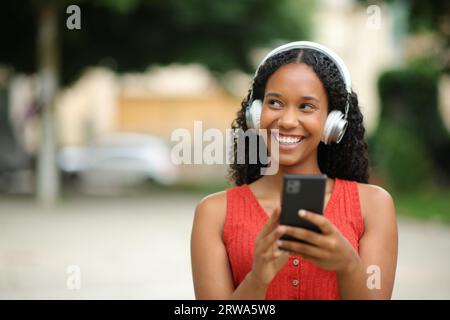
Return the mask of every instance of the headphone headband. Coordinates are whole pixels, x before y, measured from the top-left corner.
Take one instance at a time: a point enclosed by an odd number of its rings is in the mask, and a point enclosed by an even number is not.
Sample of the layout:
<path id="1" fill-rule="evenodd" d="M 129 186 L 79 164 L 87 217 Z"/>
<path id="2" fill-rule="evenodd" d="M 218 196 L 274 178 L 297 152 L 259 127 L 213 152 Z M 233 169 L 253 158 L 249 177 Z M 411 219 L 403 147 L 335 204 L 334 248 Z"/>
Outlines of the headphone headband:
<path id="1" fill-rule="evenodd" d="M 261 66 L 271 57 L 282 52 L 288 51 L 294 49 L 310 49 L 318 51 L 324 54 L 333 61 L 336 65 L 345 83 L 346 90 L 350 95 L 352 91 L 350 74 L 346 66 L 340 57 L 330 49 L 320 44 L 314 42 L 306 41 L 296 41 L 294 42 L 288 43 L 278 47 L 269 52 L 261 61 L 256 69 L 254 77 L 256 76 Z"/>

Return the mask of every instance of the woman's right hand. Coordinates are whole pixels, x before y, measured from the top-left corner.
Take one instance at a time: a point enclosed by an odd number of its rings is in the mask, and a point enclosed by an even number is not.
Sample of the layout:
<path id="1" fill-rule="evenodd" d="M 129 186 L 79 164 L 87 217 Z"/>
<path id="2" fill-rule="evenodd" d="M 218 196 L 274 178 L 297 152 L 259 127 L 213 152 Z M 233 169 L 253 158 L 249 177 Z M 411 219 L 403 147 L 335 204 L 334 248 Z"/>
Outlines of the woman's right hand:
<path id="1" fill-rule="evenodd" d="M 255 239 L 253 266 L 249 275 L 254 284 L 261 287 L 267 287 L 278 272 L 287 262 L 289 258 L 289 253 L 280 249 L 279 248 L 277 242 L 284 233 L 285 231 L 285 227 L 279 225 L 280 210 L 278 207 L 272 214 Z"/>

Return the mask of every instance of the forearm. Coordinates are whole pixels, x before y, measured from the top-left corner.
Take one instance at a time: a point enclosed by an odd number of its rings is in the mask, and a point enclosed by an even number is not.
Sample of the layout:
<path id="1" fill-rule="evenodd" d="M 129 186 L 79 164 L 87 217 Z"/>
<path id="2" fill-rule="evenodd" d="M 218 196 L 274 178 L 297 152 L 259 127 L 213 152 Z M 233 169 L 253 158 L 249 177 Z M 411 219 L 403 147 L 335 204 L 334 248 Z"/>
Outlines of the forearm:
<path id="1" fill-rule="evenodd" d="M 264 300 L 266 294 L 267 286 L 259 283 L 254 279 L 252 274 L 253 273 L 249 272 L 244 279 L 233 293 L 230 298 L 232 300 Z"/>
<path id="2" fill-rule="evenodd" d="M 338 284 L 341 299 L 352 299 L 361 300 L 372 299 L 376 299 L 376 297 L 372 291 L 368 288 L 367 283 L 367 274 L 364 265 L 358 256 L 357 259 L 344 270 L 337 272 Z"/>

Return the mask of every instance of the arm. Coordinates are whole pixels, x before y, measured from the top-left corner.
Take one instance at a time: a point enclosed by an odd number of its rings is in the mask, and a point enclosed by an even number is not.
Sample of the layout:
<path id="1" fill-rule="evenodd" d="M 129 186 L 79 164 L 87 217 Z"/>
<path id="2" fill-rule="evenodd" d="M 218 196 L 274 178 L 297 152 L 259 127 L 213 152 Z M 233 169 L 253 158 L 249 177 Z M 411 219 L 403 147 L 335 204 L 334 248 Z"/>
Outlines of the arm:
<path id="1" fill-rule="evenodd" d="M 367 190 L 360 192 L 362 209 L 366 211 L 365 218 L 365 232 L 359 243 L 359 257 L 354 265 L 350 266 L 348 270 L 338 273 L 339 284 L 341 295 L 343 299 L 390 299 L 391 297 L 394 283 L 397 260 L 398 234 L 394 202 L 391 196 L 383 189 L 375 186 L 367 185 L 361 185 L 361 188 L 366 188 Z M 370 277 L 376 280 L 376 276 L 380 276 L 380 288 L 368 289 L 368 281 Z M 377 281 L 373 281 L 372 285 L 377 285 Z"/>
<path id="2" fill-rule="evenodd" d="M 204 199 L 197 205 L 195 213 L 191 237 L 191 257 L 192 271 L 195 294 L 197 299 L 228 299 L 234 291 L 232 276 L 228 261 L 226 250 L 221 238 L 222 227 L 225 219 L 224 195 L 217 194 L 208 197 Z"/>
<path id="3" fill-rule="evenodd" d="M 222 239 L 222 234 L 226 211 L 226 196 L 223 192 L 208 197 L 202 200 L 196 209 L 191 238 L 191 251 L 192 269 L 195 294 L 197 299 L 253 299 L 264 299 L 268 285 L 273 277 L 289 258 L 288 254 L 272 250 L 273 245 L 282 234 L 282 230 L 277 229 L 279 212 L 274 214 L 261 231 L 255 246 L 256 259 L 252 270 L 235 290 L 232 275 L 225 246 Z"/>

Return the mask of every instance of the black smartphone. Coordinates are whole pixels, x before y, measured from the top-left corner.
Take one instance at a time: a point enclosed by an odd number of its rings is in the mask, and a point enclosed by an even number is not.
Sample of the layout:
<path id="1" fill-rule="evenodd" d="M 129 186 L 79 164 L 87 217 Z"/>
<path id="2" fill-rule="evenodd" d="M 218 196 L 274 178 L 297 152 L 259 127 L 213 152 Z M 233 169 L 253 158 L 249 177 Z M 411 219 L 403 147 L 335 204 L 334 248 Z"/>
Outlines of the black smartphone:
<path id="1" fill-rule="evenodd" d="M 304 228 L 310 230 L 320 233 L 322 232 L 317 226 L 302 218 L 298 214 L 299 210 L 302 209 L 320 214 L 323 214 L 323 208 L 325 193 L 326 175 L 311 175 L 285 174 L 283 180 L 283 189 L 281 203 L 281 207 L 280 224 Z M 280 239 L 304 242 L 298 239 L 285 235 Z"/>

